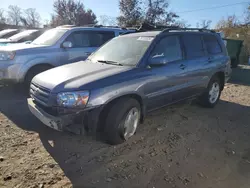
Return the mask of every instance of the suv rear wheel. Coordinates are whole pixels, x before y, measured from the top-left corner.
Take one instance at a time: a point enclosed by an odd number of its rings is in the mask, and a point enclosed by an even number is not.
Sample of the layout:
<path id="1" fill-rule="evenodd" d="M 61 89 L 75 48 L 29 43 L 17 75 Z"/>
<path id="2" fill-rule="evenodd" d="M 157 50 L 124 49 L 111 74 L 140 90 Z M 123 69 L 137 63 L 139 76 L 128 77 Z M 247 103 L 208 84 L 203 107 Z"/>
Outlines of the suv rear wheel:
<path id="1" fill-rule="evenodd" d="M 216 76 L 209 81 L 208 87 L 205 93 L 200 97 L 200 101 L 203 106 L 207 107 L 212 108 L 218 103 L 221 93 L 221 88 L 222 88 L 221 84 L 222 84 L 220 79 Z"/>
<path id="2" fill-rule="evenodd" d="M 108 143 L 113 145 L 120 144 L 127 140 L 134 135 L 139 124 L 140 123 L 141 111 L 140 105 L 137 100 L 136 100 L 132 98 L 125 98 L 119 100 L 113 104 L 108 113 L 108 115 L 106 119 L 105 126 L 104 134 L 105 138 Z"/>

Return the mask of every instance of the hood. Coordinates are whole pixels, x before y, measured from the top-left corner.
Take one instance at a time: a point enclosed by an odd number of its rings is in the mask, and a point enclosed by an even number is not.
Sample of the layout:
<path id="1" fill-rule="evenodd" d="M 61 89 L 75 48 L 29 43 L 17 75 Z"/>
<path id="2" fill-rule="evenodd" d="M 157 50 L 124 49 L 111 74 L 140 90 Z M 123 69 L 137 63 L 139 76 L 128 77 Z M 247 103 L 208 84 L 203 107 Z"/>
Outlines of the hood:
<path id="1" fill-rule="evenodd" d="M 7 46 L 9 43 L 13 43 L 14 42 L 9 39 L 0 39 L 0 46 Z"/>
<path id="2" fill-rule="evenodd" d="M 50 89 L 54 93 L 58 93 L 64 91 L 69 91 L 78 90 L 82 86 L 101 79 L 110 76 L 132 69 L 134 67 L 112 65 L 97 63 L 93 63 L 89 61 L 83 61 L 75 63 L 58 67 L 44 72 L 37 75 L 32 81 L 34 83 L 45 88 Z"/>
<path id="3" fill-rule="evenodd" d="M 13 42 L 9 39 L 0 39 L 0 43 L 8 43 Z"/>
<path id="4" fill-rule="evenodd" d="M 0 42 L 0 52 L 1 50 L 6 51 L 16 51 L 25 49 L 34 48 L 45 47 L 42 45 L 27 44 L 25 43 L 17 43 L 10 45 L 6 45 L 1 47 L 1 40 Z"/>

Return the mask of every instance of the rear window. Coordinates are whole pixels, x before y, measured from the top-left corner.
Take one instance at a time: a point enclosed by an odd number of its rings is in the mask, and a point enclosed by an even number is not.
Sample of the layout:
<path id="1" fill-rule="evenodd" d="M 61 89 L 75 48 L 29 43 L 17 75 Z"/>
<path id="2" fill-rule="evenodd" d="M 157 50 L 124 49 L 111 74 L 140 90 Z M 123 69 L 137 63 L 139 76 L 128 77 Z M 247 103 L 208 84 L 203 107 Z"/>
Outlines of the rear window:
<path id="1" fill-rule="evenodd" d="M 190 59 L 197 58 L 205 56 L 205 50 L 202 41 L 201 35 L 193 34 L 195 35 L 184 35 L 183 38 L 183 42 L 185 47 L 186 53 L 187 58 Z"/>
<path id="2" fill-rule="evenodd" d="M 222 52 L 222 51 L 221 47 L 216 37 L 212 35 L 206 35 L 208 36 L 203 36 L 204 42 L 206 46 L 208 53 L 212 55 L 217 54 Z"/>

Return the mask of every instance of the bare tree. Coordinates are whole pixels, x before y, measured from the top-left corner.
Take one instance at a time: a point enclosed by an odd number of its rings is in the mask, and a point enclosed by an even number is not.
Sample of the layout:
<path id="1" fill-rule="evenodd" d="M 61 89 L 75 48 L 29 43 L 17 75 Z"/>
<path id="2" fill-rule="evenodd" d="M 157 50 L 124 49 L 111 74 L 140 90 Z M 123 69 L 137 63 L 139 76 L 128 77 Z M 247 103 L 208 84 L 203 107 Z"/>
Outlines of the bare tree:
<path id="1" fill-rule="evenodd" d="M 168 0 L 148 0 L 144 1 L 140 0 L 120 0 L 120 2 L 119 6 L 121 14 L 118 18 L 119 25 L 126 26 L 133 26 L 141 24 L 143 22 L 145 22 L 151 25 L 163 24 L 164 25 L 175 25 L 175 23 L 179 17 L 177 14 L 168 10 L 169 4 Z"/>
<path id="2" fill-rule="evenodd" d="M 159 24 L 170 25 L 174 25 L 176 21 L 177 17 L 178 18 L 180 17 L 175 13 L 167 10 L 169 6 L 169 4 L 168 0 L 148 0 L 148 4 L 146 4 L 146 15 L 145 19 L 148 23 L 153 24 Z"/>
<path id="3" fill-rule="evenodd" d="M 244 25 L 246 26 L 250 26 L 250 5 L 249 3 L 244 13 Z"/>
<path id="4" fill-rule="evenodd" d="M 64 24 L 71 25 L 78 25 L 95 24 L 97 23 L 96 16 L 91 9 L 85 10 L 84 4 L 79 1 L 73 0 L 56 0 L 53 5 L 55 14 L 52 15 L 51 21 L 51 25 L 53 26 L 64 25 Z"/>
<path id="5" fill-rule="evenodd" d="M 201 20 L 201 22 L 196 23 L 196 27 L 198 28 L 209 29 L 211 25 L 212 21 L 210 20 Z"/>
<path id="6" fill-rule="evenodd" d="M 175 26 L 182 28 L 187 28 L 191 26 L 188 22 L 182 19 L 183 20 L 179 20 L 175 21 L 176 22 L 172 25 Z"/>
<path id="7" fill-rule="evenodd" d="M 41 18 L 38 12 L 36 12 L 36 9 L 32 8 L 31 8 L 24 10 L 24 12 L 25 16 L 23 17 L 22 18 L 26 24 L 26 26 L 36 28 L 40 26 Z"/>
<path id="8" fill-rule="evenodd" d="M 2 24 L 6 23 L 6 19 L 4 15 L 4 10 L 2 9 L 0 9 L 0 23 Z"/>
<path id="9" fill-rule="evenodd" d="M 120 0 L 119 3 L 120 15 L 117 19 L 119 25 L 125 27 L 129 27 L 141 24 L 142 20 L 143 20 L 142 9 L 140 5 L 140 1 L 138 0 Z"/>
<path id="10" fill-rule="evenodd" d="M 22 14 L 21 9 L 20 7 L 12 5 L 11 4 L 8 8 L 8 19 L 9 23 L 17 26 L 19 25 L 21 20 L 20 19 Z"/>
<path id="11" fill-rule="evenodd" d="M 217 29 L 230 28 L 234 28 L 239 26 L 239 22 L 238 18 L 234 15 L 230 15 L 232 16 L 228 16 L 225 20 L 224 18 L 219 21 L 216 25 L 215 28 Z"/>
<path id="12" fill-rule="evenodd" d="M 100 17 L 99 15 L 99 24 L 106 26 L 113 26 L 117 25 L 117 21 L 115 17 L 113 17 L 105 15 L 101 15 Z"/>

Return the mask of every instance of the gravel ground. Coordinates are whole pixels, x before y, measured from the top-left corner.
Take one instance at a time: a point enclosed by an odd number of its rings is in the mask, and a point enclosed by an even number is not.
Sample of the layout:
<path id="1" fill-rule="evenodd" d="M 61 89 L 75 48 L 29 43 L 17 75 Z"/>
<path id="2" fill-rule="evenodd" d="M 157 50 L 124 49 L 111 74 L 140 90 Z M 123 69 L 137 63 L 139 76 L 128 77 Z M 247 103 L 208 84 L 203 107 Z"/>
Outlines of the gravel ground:
<path id="1" fill-rule="evenodd" d="M 178 104 L 153 112 L 147 118 L 145 123 L 139 127 L 138 133 L 127 143 L 117 146 L 110 146 L 87 137 L 83 137 L 55 131 L 43 125 L 29 113 L 24 95 L 20 94 L 19 90 L 13 87 L 0 87 L 0 187 L 22 188 L 71 187 L 93 187 L 102 188 L 107 187 L 111 188 L 122 187 L 155 187 L 180 188 L 184 187 L 197 188 L 250 188 L 250 145 L 249 141 L 250 131 L 250 68 L 246 66 L 234 70 L 232 81 L 226 85 L 219 103 L 214 109 L 205 109 L 194 103 Z"/>

